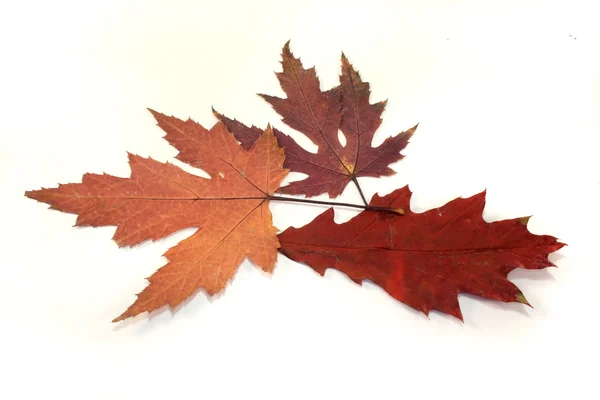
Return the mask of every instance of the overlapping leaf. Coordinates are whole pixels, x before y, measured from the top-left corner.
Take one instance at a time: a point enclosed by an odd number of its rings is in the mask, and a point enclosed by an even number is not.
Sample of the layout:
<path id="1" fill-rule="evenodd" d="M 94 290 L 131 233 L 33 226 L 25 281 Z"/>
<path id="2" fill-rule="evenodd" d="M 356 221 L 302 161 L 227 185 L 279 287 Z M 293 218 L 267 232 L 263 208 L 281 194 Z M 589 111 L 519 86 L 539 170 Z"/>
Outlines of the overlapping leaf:
<path id="1" fill-rule="evenodd" d="M 270 272 L 274 267 L 279 246 L 267 199 L 279 186 L 288 171 L 282 168 L 284 156 L 270 128 L 260 135 L 249 151 L 244 150 L 220 122 L 209 131 L 193 121 L 183 121 L 153 112 L 169 138 L 181 151 L 178 157 L 207 172 L 212 180 L 192 175 L 173 165 L 130 154 L 131 178 L 123 178 L 107 175 L 85 174 L 81 183 L 71 183 L 54 188 L 27 192 L 28 197 L 50 204 L 51 208 L 78 215 L 76 226 L 117 226 L 114 239 L 119 246 L 133 246 L 149 239 L 156 240 L 188 227 L 200 227 L 195 233 L 166 252 L 167 263 L 148 279 L 150 283 L 138 296 L 138 300 L 114 321 L 120 320 L 167 305 L 173 308 L 200 288 L 212 295 L 222 290 L 233 276 L 243 258 L 247 256 L 265 271 Z"/>
<path id="2" fill-rule="evenodd" d="M 249 127 L 215 112 L 220 122 L 209 131 L 190 119 L 186 121 L 150 110 L 166 134 L 165 139 L 179 151 L 177 159 L 208 172 L 212 179 L 194 176 L 171 164 L 130 154 L 131 177 L 123 178 L 107 175 L 85 174 L 81 183 L 62 184 L 57 188 L 25 192 L 28 197 L 50 204 L 52 208 L 78 215 L 76 226 L 117 226 L 114 239 L 119 246 L 132 246 L 147 240 L 156 240 L 188 227 L 199 227 L 194 234 L 166 252 L 167 263 L 148 279 L 150 283 L 138 296 L 137 300 L 116 321 L 165 306 L 175 307 L 200 288 L 212 295 L 222 290 L 233 276 L 241 260 L 247 256 L 266 272 L 273 271 L 278 249 L 292 259 L 306 263 L 322 275 L 327 268 L 336 268 L 358 283 L 368 279 L 380 286 L 396 299 L 425 313 L 435 309 L 463 319 L 457 299 L 458 293 L 469 293 L 496 300 L 527 303 L 521 291 L 506 278 L 514 268 L 538 269 L 551 266 L 548 255 L 564 246 L 553 237 L 532 235 L 526 228 L 526 219 L 515 219 L 488 223 L 483 220 L 484 193 L 465 199 L 457 199 L 439 208 L 418 214 L 410 211 L 410 192 L 407 186 L 383 197 L 374 196 L 370 208 L 345 224 L 335 224 L 331 208 L 303 228 L 290 228 L 277 237 L 268 205 L 270 199 L 287 200 L 273 194 L 276 190 L 291 194 L 339 196 L 350 181 L 355 183 L 364 199 L 357 178 L 363 176 L 375 177 L 393 174 L 388 165 L 403 158 L 400 153 L 415 130 L 416 126 L 372 148 L 373 137 L 380 125 L 385 102 L 370 104 L 370 89 L 343 54 L 339 86 L 323 92 L 314 68 L 305 69 L 286 43 L 282 56 L 283 71 L 276 74 L 287 98 L 262 95 L 282 117 L 284 123 L 304 134 L 319 147 L 316 154 L 305 151 L 292 138 L 277 130 Z M 279 189 L 288 169 L 307 174 L 307 178 Z M 338 138 L 338 130 L 347 138 L 344 146 Z M 296 198 L 288 201 L 316 201 Z"/>
<path id="3" fill-rule="evenodd" d="M 318 146 L 318 152 L 314 154 L 303 149 L 289 136 L 279 131 L 275 132 L 280 145 L 284 147 L 286 154 L 285 168 L 309 175 L 306 179 L 293 182 L 279 190 L 283 193 L 313 196 L 326 193 L 333 198 L 341 194 L 348 183 L 361 176 L 379 177 L 395 173 L 388 165 L 403 158 L 400 152 L 407 144 L 416 126 L 393 137 L 388 137 L 379 147 L 372 147 L 373 137 L 381 123 L 381 115 L 385 107 L 385 102 L 369 104 L 370 91 L 369 84 L 363 81 L 346 57 L 342 54 L 342 72 L 339 86 L 327 91 L 322 91 L 314 68 L 305 69 L 299 58 L 295 58 L 287 44 L 283 47 L 282 58 L 283 71 L 276 74 L 287 97 L 283 99 L 267 95 L 261 95 L 283 118 L 283 122 L 304 134 Z M 259 129 L 246 126 L 215 112 L 215 114 L 241 142 L 249 143 Z M 342 131 L 346 139 L 345 147 L 338 139 L 338 130 Z"/>
<path id="4" fill-rule="evenodd" d="M 481 193 L 469 198 L 456 199 L 442 207 L 418 214 L 410 211 L 410 190 L 406 186 L 384 197 L 374 196 L 370 205 L 405 209 L 405 216 L 385 212 L 364 211 L 347 223 L 335 224 L 333 209 L 329 209 L 307 225 L 300 228 L 290 228 L 279 235 L 282 253 L 293 260 L 305 263 L 322 275 L 328 267 L 338 269 L 357 283 L 369 280 L 380 286 L 396 299 L 427 314 L 431 310 L 438 310 L 463 320 L 457 297 L 458 293 L 468 293 L 499 301 L 528 303 L 521 291 L 507 279 L 507 274 L 515 268 L 540 269 L 554 265 L 548 259 L 548 255 L 565 245 L 550 236 L 538 236 L 530 233 L 526 226 L 527 219 L 513 219 L 489 223 L 483 220 L 482 215 L 486 194 Z"/>

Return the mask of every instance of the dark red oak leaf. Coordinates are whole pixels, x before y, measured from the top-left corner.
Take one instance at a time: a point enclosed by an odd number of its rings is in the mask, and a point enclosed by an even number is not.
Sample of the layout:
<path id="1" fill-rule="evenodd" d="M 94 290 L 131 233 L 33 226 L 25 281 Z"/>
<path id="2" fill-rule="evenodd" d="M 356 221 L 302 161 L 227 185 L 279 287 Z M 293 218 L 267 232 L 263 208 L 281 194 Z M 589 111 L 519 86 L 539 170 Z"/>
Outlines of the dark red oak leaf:
<path id="1" fill-rule="evenodd" d="M 564 246 L 555 237 L 530 233 L 526 226 L 528 218 L 512 219 L 489 223 L 482 218 L 485 201 L 485 192 L 466 198 L 456 199 L 441 207 L 421 213 L 410 212 L 410 190 L 405 186 L 384 197 L 374 196 L 370 205 L 405 209 L 405 216 L 382 212 L 364 211 L 347 223 L 335 224 L 333 209 L 329 209 L 307 225 L 300 228 L 290 228 L 278 235 L 281 245 L 280 252 L 293 260 L 305 263 L 322 275 L 327 268 L 334 268 L 344 273 L 358 284 L 367 279 L 381 287 L 394 298 L 426 314 L 431 310 L 437 310 L 463 319 L 457 297 L 458 293 L 468 293 L 495 300 L 528 304 L 522 292 L 506 278 L 514 268 L 539 269 L 555 265 L 548 260 L 548 255 Z"/>
<path id="2" fill-rule="evenodd" d="M 356 184 L 364 201 L 364 197 L 356 178 L 362 176 L 378 177 L 395 173 L 388 165 L 403 158 L 400 153 L 416 129 L 416 126 L 394 137 L 388 137 L 378 148 L 371 145 L 375 133 L 381 123 L 381 115 L 385 107 L 385 102 L 369 104 L 370 91 L 369 84 L 364 81 L 342 53 L 342 72 L 339 86 L 327 91 L 322 91 L 314 68 L 305 69 L 299 58 L 295 58 L 287 42 L 283 49 L 282 56 L 283 71 L 275 74 L 288 98 L 284 99 L 267 95 L 261 95 L 282 117 L 283 122 L 292 128 L 303 133 L 318 146 L 318 152 L 314 154 L 303 149 L 290 137 L 277 130 L 273 130 L 286 154 L 285 167 L 308 175 L 306 179 L 294 182 L 281 188 L 278 192 L 311 196 L 328 193 L 331 198 L 339 196 L 351 180 Z M 215 112 L 217 116 L 243 145 L 258 135 L 260 128 L 250 127 Z M 345 147 L 338 139 L 338 130 L 342 131 L 346 139 Z"/>

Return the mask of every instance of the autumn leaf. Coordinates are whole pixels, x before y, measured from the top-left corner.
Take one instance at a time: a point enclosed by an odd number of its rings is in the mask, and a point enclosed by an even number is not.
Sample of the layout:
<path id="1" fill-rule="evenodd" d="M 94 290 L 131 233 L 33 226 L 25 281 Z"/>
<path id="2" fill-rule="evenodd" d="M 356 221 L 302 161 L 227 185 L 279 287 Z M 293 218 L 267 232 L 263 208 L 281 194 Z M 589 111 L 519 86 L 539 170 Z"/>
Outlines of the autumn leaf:
<path id="1" fill-rule="evenodd" d="M 147 279 L 149 283 L 131 306 L 113 321 L 118 321 L 168 305 L 172 309 L 201 288 L 210 296 L 222 291 L 233 276 L 244 257 L 248 257 L 267 273 L 273 270 L 279 250 L 291 259 L 306 263 L 322 275 L 327 268 L 336 268 L 358 283 L 369 280 L 380 286 L 396 299 L 427 314 L 432 310 L 439 310 L 462 319 L 457 297 L 459 293 L 469 293 L 496 300 L 529 304 L 520 290 L 506 278 L 514 268 L 539 269 L 552 265 L 547 256 L 565 245 L 552 236 L 535 236 L 526 229 L 527 218 L 486 223 L 482 217 L 486 194 L 482 193 L 467 199 L 457 199 L 442 207 L 419 214 L 410 211 L 410 191 L 405 187 L 383 197 L 375 196 L 368 206 L 357 179 L 361 176 L 378 177 L 394 173 L 388 165 L 403 158 L 400 153 L 415 130 L 416 126 L 372 148 L 371 142 L 380 125 L 385 102 L 370 104 L 370 87 L 342 53 L 341 85 L 323 92 L 314 68 L 305 69 L 290 51 L 288 42 L 283 49 L 283 71 L 276 74 L 287 99 L 262 95 L 283 118 L 283 122 L 306 135 L 319 147 L 316 154 L 305 151 L 293 139 L 276 129 L 249 127 L 212 110 L 220 121 L 210 130 L 191 120 L 183 120 L 150 110 L 165 133 L 165 139 L 178 150 L 177 159 L 210 174 L 210 179 L 190 174 L 175 165 L 129 154 L 131 177 L 123 178 L 102 174 L 85 174 L 81 183 L 62 184 L 55 188 L 25 192 L 26 196 L 49 204 L 51 208 L 78 215 L 76 226 L 117 226 L 113 239 L 120 246 L 133 246 L 148 240 L 157 240 L 189 227 L 199 228 L 195 233 L 165 252 L 167 263 Z M 335 224 L 331 208 L 303 228 L 290 228 L 277 236 L 269 208 L 269 201 L 283 201 L 359 208 L 365 210 L 345 224 Z M 325 193 L 337 197 L 351 180 L 358 189 L 365 205 L 277 196 L 276 192 L 312 196 Z M 307 178 L 279 188 L 289 169 L 307 174 Z M 338 130 L 347 138 L 344 146 L 338 138 Z"/>
<path id="2" fill-rule="evenodd" d="M 69 183 L 56 188 L 25 192 L 28 197 L 50 204 L 51 208 L 78 215 L 76 226 L 118 226 L 113 238 L 119 246 L 133 246 L 149 239 L 156 240 L 188 227 L 200 228 L 192 235 L 164 253 L 169 262 L 148 278 L 150 284 L 139 294 L 136 302 L 114 321 L 120 320 L 167 305 L 174 308 L 200 288 L 210 295 L 220 292 L 234 275 L 242 259 L 247 256 L 266 272 L 273 271 L 279 246 L 269 207 L 268 197 L 275 192 L 288 171 L 282 168 L 284 156 L 270 128 L 260 135 L 248 151 L 244 150 L 222 124 L 218 123 L 209 131 L 191 120 L 172 125 L 174 118 L 153 111 L 159 124 L 180 150 L 179 159 L 194 161 L 190 164 L 206 171 L 212 179 L 192 175 L 173 165 L 130 154 L 131 178 L 122 178 L 109 175 L 85 174 L 81 183 Z"/>
<path id="3" fill-rule="evenodd" d="M 283 71 L 276 74 L 287 97 L 283 99 L 267 95 L 261 95 L 283 118 L 283 122 L 304 134 L 318 146 L 318 152 L 314 154 L 303 149 L 290 137 L 279 131 L 274 131 L 280 145 L 284 147 L 286 155 L 285 168 L 309 175 L 306 179 L 293 182 L 279 189 L 281 193 L 314 196 L 327 192 L 331 198 L 338 197 L 351 180 L 356 184 L 365 203 L 365 199 L 356 178 L 362 176 L 378 177 L 395 173 L 388 165 L 403 158 L 400 153 L 416 129 L 416 126 L 394 137 L 388 137 L 378 148 L 371 145 L 374 135 L 381 123 L 381 115 L 385 107 L 385 102 L 369 104 L 370 88 L 368 83 L 364 81 L 342 53 L 342 72 L 339 86 L 327 91 L 322 91 L 314 68 L 305 69 L 299 58 L 295 58 L 287 42 L 283 49 L 282 60 Z M 250 127 L 215 112 L 215 114 L 242 143 L 250 142 L 259 128 Z M 346 139 L 345 147 L 338 139 L 338 130 L 342 131 Z"/>
<path id="4" fill-rule="evenodd" d="M 410 190 L 405 186 L 384 197 L 374 196 L 370 205 L 405 209 L 405 216 L 385 212 L 364 211 L 346 223 L 335 224 L 333 208 L 328 210 L 304 227 L 287 229 L 278 236 L 281 244 L 280 252 L 293 260 L 305 263 L 322 275 L 327 268 L 336 268 L 358 284 L 367 279 L 381 287 L 394 298 L 426 314 L 431 310 L 438 310 L 463 320 L 457 297 L 458 293 L 468 293 L 495 300 L 528 304 L 522 292 L 506 276 L 515 268 L 540 269 L 554 265 L 548 259 L 548 255 L 565 245 L 553 237 L 533 235 L 526 228 L 528 218 L 512 219 L 489 223 L 481 217 L 486 200 L 484 192 L 471 197 L 456 199 L 439 208 L 420 213 L 410 211 Z"/>
<path id="5" fill-rule="evenodd" d="M 248 127 L 239 121 L 229 118 L 213 109 L 212 110 L 214 115 L 220 120 L 235 137 L 239 141 L 241 146 L 245 149 L 251 148 L 254 143 L 262 133 L 263 130 L 255 126 Z M 283 134 L 275 128 L 272 129 L 277 138 L 277 136 Z"/>

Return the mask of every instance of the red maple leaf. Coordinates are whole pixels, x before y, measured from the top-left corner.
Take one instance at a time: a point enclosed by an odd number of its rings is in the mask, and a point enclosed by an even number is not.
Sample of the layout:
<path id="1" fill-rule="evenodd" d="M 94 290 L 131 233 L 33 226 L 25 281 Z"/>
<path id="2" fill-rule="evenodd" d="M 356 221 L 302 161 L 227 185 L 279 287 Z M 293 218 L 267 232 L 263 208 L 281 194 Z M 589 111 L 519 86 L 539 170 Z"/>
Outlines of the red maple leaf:
<path id="1" fill-rule="evenodd" d="M 539 269 L 555 265 L 548 260 L 548 255 L 565 245 L 552 236 L 540 236 L 530 233 L 526 226 L 528 218 L 512 219 L 489 223 L 483 220 L 482 214 L 485 203 L 485 192 L 466 198 L 456 199 L 441 207 L 421 213 L 410 212 L 411 193 L 407 186 L 383 197 L 374 196 L 370 205 L 405 209 L 405 216 L 384 212 L 364 211 L 347 223 L 335 224 L 333 209 L 329 209 L 307 225 L 300 228 L 290 228 L 278 235 L 281 245 L 280 252 L 293 260 L 305 263 L 322 275 L 328 267 L 338 269 L 357 283 L 369 280 L 380 286 L 396 299 L 426 314 L 431 310 L 438 310 L 463 320 L 457 297 L 458 293 L 468 293 L 499 301 L 528 303 L 521 291 L 507 279 L 508 273 L 516 268 Z"/>
<path id="2" fill-rule="evenodd" d="M 342 72 L 339 86 L 327 91 L 322 91 L 314 68 L 305 69 L 300 60 L 291 53 L 288 42 L 283 48 L 282 57 L 283 71 L 276 74 L 287 97 L 283 99 L 267 95 L 261 95 L 283 118 L 283 122 L 304 134 L 319 147 L 316 155 L 303 149 L 290 137 L 277 130 L 273 131 L 286 152 L 285 168 L 309 175 L 306 179 L 294 182 L 279 189 L 281 193 L 315 196 L 327 192 L 331 198 L 338 197 L 351 180 L 356 184 L 365 203 L 366 201 L 356 178 L 363 176 L 378 177 L 395 173 L 388 165 L 403 158 L 400 153 L 416 129 L 416 126 L 394 137 L 388 137 L 378 148 L 371 145 L 374 135 L 381 123 L 381 118 L 386 102 L 369 104 L 370 90 L 369 84 L 364 81 L 342 53 Z M 261 129 L 250 127 L 215 112 L 215 114 L 242 143 L 250 143 Z M 338 137 L 338 129 L 345 135 L 346 143 L 344 147 Z"/>

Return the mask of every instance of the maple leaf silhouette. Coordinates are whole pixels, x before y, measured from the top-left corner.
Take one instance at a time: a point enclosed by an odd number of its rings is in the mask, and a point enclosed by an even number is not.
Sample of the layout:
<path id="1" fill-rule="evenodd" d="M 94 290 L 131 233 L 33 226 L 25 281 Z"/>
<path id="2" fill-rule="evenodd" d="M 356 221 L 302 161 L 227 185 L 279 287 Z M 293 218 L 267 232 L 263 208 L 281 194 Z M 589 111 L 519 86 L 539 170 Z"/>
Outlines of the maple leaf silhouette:
<path id="1" fill-rule="evenodd" d="M 285 168 L 309 175 L 306 179 L 293 182 L 279 189 L 281 193 L 311 196 L 327 193 L 332 198 L 339 196 L 350 181 L 355 183 L 365 204 L 366 200 L 356 178 L 362 176 L 376 177 L 391 175 L 395 172 L 388 165 L 404 158 L 400 153 L 418 126 L 386 139 L 378 148 L 371 145 L 374 135 L 381 123 L 381 118 L 386 102 L 369 104 L 370 88 L 368 83 L 364 81 L 342 53 L 342 70 L 339 86 L 327 91 L 322 91 L 314 68 L 305 69 L 299 58 L 295 58 L 287 42 L 283 48 L 282 63 L 283 71 L 276 74 L 287 99 L 261 94 L 283 118 L 283 123 L 304 134 L 319 147 L 316 155 L 305 150 L 290 137 L 279 131 L 274 131 L 280 145 L 284 147 L 286 155 Z M 257 136 L 258 128 L 247 126 L 216 112 L 214 113 L 242 143 L 249 143 Z M 338 130 L 342 131 L 346 139 L 345 147 L 338 139 Z"/>
<path id="2" fill-rule="evenodd" d="M 122 178 L 109 175 L 85 174 L 81 183 L 71 183 L 54 188 L 26 192 L 26 196 L 50 204 L 51 208 L 78 215 L 76 226 L 117 226 L 114 239 L 119 246 L 133 246 L 149 239 L 156 240 L 188 227 L 200 228 L 192 235 L 164 253 L 169 262 L 148 278 L 150 284 L 139 294 L 136 302 L 114 321 L 120 320 L 167 305 L 173 308 L 201 288 L 210 295 L 220 292 L 234 275 L 240 263 L 246 255 L 267 273 L 273 271 L 279 245 L 268 204 L 268 197 L 274 193 L 287 173 L 282 167 L 284 155 L 269 127 L 248 151 L 244 150 L 222 124 L 218 123 L 209 131 L 191 120 L 184 121 L 152 111 L 173 142 L 189 146 L 179 154 L 179 158 L 185 160 L 193 153 L 194 165 L 206 171 L 213 179 L 207 179 L 187 173 L 177 166 L 129 154 L 131 178 Z"/>

